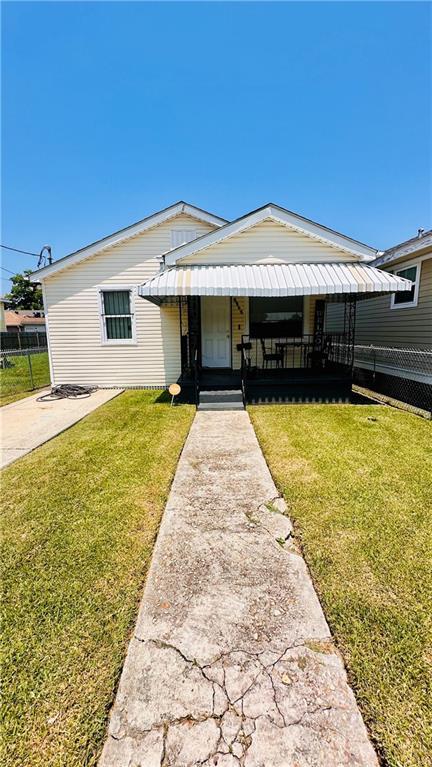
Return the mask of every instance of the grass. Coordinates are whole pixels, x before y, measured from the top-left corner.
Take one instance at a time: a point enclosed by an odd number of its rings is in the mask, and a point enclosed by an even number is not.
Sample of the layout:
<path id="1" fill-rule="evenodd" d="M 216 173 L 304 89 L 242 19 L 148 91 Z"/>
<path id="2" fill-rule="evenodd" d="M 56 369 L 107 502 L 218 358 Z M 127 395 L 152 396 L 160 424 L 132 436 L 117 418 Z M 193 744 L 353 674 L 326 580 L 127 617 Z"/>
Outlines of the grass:
<path id="1" fill-rule="evenodd" d="M 21 399 L 26 396 L 33 390 L 49 385 L 50 379 L 48 356 L 47 352 L 33 353 L 30 355 L 33 377 L 33 388 L 31 382 L 28 358 L 28 354 L 20 355 L 10 355 L 6 357 L 11 367 L 0 368 L 0 406 Z"/>
<path id="2" fill-rule="evenodd" d="M 80 423 L 2 472 L 3 523 L 3 551 L 4 633 L 2 729 L 7 746 L 2 759 L 4 767 L 25 765 L 49 767 L 95 765 L 104 736 L 108 713 L 134 622 L 160 519 L 180 452 L 194 415 L 194 408 L 158 403 L 160 392 L 125 392 L 87 417 Z"/>
<path id="3" fill-rule="evenodd" d="M 424 767 L 431 764 L 432 744 L 432 692 L 431 688 L 432 548 L 431 521 L 432 499 L 432 424 L 418 417 L 382 406 L 313 406 L 251 407 L 249 412 L 272 473 L 289 506 L 289 511 L 333 633 L 344 656 L 357 699 L 384 764 L 394 767 Z"/>

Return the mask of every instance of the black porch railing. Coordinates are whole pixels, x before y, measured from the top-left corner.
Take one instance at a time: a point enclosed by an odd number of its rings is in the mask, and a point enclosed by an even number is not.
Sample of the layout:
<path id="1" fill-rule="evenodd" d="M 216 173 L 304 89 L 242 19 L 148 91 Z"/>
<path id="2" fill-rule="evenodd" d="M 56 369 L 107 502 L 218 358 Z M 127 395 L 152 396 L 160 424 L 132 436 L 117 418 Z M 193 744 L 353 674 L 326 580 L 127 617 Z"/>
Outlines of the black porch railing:
<path id="1" fill-rule="evenodd" d="M 194 388 L 194 392 L 195 404 L 198 408 L 199 400 L 200 389 L 199 378 L 198 354 L 198 352 L 196 348 L 193 354 L 193 366 Z"/>
<path id="2" fill-rule="evenodd" d="M 266 386 L 269 391 L 278 387 L 295 386 L 300 390 L 311 385 L 320 386 L 320 381 L 343 386 L 344 390 L 351 387 L 352 375 L 353 347 L 346 334 L 324 334 L 306 335 L 296 338 L 252 338 L 248 336 L 242 336 L 242 342 L 236 346 L 241 355 L 241 389 L 244 403 L 248 402 L 250 393 L 258 387 Z"/>
<path id="3" fill-rule="evenodd" d="M 242 340 L 242 343 L 238 345 L 237 349 L 241 354 L 241 384 L 242 398 L 244 407 L 246 407 L 247 401 L 247 382 L 250 363 L 249 357 L 247 356 L 253 346 L 248 342 Z"/>
<path id="4" fill-rule="evenodd" d="M 318 339 L 316 335 L 309 334 L 300 337 L 280 338 L 252 338 L 243 334 L 241 344 L 237 345 L 242 354 L 242 364 L 250 372 L 254 370 L 261 371 L 269 371 L 293 369 L 312 369 L 317 370 L 341 366 L 349 369 L 352 365 L 352 350 L 344 335 L 324 334 Z"/>

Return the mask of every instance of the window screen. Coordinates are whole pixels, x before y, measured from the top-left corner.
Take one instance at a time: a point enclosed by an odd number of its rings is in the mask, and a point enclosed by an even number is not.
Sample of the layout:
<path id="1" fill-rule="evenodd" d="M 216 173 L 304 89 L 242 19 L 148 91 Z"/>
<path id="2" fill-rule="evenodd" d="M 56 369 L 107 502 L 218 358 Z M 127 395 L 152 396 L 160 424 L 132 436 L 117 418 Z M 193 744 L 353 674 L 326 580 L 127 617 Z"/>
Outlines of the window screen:
<path id="1" fill-rule="evenodd" d="M 102 300 L 105 337 L 106 340 L 120 339 L 121 340 L 132 338 L 132 316 L 130 304 L 130 290 L 119 291 L 112 291 L 102 291 Z"/>
<path id="2" fill-rule="evenodd" d="M 410 291 L 398 292 L 394 294 L 394 305 L 401 304 L 413 303 L 415 294 L 415 284 L 417 276 L 417 266 L 413 266 L 396 272 L 397 276 L 411 280 L 414 283 Z"/>
<path id="3" fill-rule="evenodd" d="M 259 338 L 290 337 L 298 337 L 302 336 L 303 328 L 303 296 L 294 296 L 283 298 L 250 298 L 250 336 Z"/>

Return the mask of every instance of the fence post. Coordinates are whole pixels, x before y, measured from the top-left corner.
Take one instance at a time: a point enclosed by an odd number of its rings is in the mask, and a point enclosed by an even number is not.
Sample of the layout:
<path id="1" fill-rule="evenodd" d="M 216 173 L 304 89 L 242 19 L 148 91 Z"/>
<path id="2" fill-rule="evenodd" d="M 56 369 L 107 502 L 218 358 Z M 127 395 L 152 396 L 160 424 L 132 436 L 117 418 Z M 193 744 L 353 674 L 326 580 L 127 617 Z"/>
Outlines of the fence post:
<path id="1" fill-rule="evenodd" d="M 34 384 L 32 366 L 31 359 L 31 355 L 30 351 L 28 351 L 27 356 L 28 360 L 29 372 L 30 376 L 31 390 L 35 389 L 34 388 Z"/>

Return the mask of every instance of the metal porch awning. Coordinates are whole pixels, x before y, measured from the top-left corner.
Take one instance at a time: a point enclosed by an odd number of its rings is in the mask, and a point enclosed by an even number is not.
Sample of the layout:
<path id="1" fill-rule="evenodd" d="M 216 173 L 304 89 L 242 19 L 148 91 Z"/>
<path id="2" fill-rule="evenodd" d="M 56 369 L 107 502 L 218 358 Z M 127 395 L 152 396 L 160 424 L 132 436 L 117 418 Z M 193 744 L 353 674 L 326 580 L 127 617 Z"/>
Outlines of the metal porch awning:
<path id="1" fill-rule="evenodd" d="M 412 285 L 410 281 L 374 267 L 359 263 L 318 263 L 314 264 L 204 265 L 174 267 L 164 270 L 137 288 L 139 295 L 157 304 L 170 297 L 191 296 L 239 296 L 272 297 L 315 295 L 341 296 L 347 294 L 369 295 L 411 290 Z"/>

